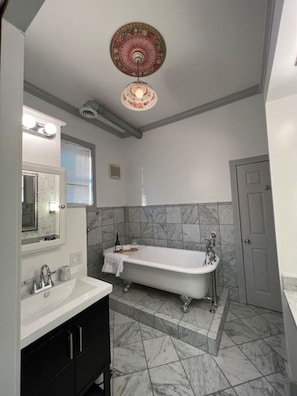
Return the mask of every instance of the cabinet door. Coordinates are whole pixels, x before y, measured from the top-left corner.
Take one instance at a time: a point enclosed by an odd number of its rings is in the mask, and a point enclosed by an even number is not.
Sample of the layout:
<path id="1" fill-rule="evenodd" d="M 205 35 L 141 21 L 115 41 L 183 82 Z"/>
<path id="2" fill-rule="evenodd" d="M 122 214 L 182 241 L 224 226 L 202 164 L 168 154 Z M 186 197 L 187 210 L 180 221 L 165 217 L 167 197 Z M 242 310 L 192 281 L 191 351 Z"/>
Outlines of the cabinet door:
<path id="1" fill-rule="evenodd" d="M 110 349 L 109 326 L 109 314 L 108 297 L 106 297 L 82 313 L 78 318 L 76 322 L 77 338 L 77 342 L 76 363 L 75 367 L 76 375 L 76 394 L 81 395 L 100 373 L 104 366 L 110 363 Z"/>
<path id="2" fill-rule="evenodd" d="M 63 328 L 52 334 L 32 344 L 22 352 L 21 389 L 22 387 L 21 396 L 51 396 L 55 395 L 72 396 L 75 394 L 74 381 L 75 370 L 74 369 L 74 361 L 70 355 L 70 335 L 73 330 L 70 326 L 68 329 Z"/>

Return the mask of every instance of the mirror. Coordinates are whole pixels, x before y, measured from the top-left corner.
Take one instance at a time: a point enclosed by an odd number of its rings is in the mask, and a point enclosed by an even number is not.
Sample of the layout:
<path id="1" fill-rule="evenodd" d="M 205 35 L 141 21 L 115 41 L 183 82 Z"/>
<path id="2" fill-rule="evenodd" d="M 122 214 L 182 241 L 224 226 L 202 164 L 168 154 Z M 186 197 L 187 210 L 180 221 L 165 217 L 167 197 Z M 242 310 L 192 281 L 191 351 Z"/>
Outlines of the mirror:
<path id="1" fill-rule="evenodd" d="M 38 174 L 34 173 L 23 171 L 22 176 L 22 231 L 33 231 L 37 230 L 38 207 L 37 204 L 37 196 Z"/>
<path id="2" fill-rule="evenodd" d="M 32 252 L 57 246 L 65 242 L 65 174 L 65 170 L 61 168 L 30 163 L 23 163 L 22 180 L 22 253 Z"/>

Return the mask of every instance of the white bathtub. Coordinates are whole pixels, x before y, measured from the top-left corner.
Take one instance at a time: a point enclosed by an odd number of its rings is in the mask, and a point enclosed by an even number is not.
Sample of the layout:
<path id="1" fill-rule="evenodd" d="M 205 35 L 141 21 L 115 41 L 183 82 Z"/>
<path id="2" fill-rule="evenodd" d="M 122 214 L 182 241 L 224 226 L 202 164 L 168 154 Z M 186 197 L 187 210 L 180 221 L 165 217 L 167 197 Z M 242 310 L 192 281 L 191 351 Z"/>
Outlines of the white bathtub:
<path id="1" fill-rule="evenodd" d="M 121 254 L 129 256 L 124 262 L 123 272 L 119 276 L 129 283 L 133 282 L 184 296 L 191 299 L 200 299 L 205 297 L 209 290 L 211 278 L 211 274 L 218 266 L 220 259 L 216 255 L 216 261 L 212 264 L 203 265 L 206 256 L 205 252 L 149 246 L 138 246 L 138 251 L 126 251 Z M 130 249 L 131 245 L 123 245 L 124 250 Z M 115 248 L 109 248 L 105 252 L 112 252 Z"/>

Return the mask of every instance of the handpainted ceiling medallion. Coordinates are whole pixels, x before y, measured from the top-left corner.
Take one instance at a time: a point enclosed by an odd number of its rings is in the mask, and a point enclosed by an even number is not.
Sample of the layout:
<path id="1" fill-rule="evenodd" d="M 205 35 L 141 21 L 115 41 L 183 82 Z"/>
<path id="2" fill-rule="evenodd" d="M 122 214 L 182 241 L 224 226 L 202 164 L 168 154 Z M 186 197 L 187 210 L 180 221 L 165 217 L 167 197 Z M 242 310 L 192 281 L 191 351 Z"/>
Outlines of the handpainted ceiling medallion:
<path id="1" fill-rule="evenodd" d="M 139 22 L 133 22 L 125 25 L 118 29 L 112 38 L 110 48 L 110 54 L 114 64 L 119 70 L 128 75 L 137 77 L 150 75 L 159 69 L 165 60 L 166 52 L 166 47 L 165 42 L 161 34 L 153 27 L 147 24 Z"/>

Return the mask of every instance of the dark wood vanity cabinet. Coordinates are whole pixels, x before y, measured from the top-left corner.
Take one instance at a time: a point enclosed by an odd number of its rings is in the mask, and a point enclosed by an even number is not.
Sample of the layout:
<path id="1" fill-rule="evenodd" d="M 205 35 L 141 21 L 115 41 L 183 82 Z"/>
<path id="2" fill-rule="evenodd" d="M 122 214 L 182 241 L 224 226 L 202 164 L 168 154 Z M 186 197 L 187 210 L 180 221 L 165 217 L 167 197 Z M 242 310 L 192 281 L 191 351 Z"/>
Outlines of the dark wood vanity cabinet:
<path id="1" fill-rule="evenodd" d="M 109 315 L 108 295 L 65 323 L 23 349 L 21 356 L 21 396 L 82 396 L 100 374 L 104 373 L 104 396 L 110 396 L 109 374 L 110 358 Z"/>

